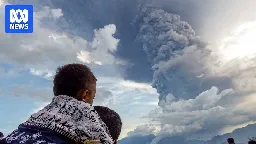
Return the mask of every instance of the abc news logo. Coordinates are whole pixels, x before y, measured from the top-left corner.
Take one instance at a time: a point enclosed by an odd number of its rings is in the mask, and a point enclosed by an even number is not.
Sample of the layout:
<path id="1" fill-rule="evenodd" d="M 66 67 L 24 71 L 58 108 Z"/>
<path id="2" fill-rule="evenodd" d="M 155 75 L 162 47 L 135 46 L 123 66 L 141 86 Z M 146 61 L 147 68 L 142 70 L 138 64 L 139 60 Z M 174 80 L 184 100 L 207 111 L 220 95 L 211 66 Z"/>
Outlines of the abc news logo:
<path id="1" fill-rule="evenodd" d="M 33 31 L 33 6 L 31 5 L 6 5 L 5 8 L 5 32 L 8 33 L 32 33 Z"/>
<path id="2" fill-rule="evenodd" d="M 28 21 L 28 10 L 26 9 L 22 10 L 18 9 L 18 10 L 11 9 L 10 12 L 10 29 L 27 29 L 29 28 L 28 24 L 26 24 Z M 20 18 L 19 19 L 18 14 L 20 14 Z M 22 22 L 24 23 L 21 23 Z"/>

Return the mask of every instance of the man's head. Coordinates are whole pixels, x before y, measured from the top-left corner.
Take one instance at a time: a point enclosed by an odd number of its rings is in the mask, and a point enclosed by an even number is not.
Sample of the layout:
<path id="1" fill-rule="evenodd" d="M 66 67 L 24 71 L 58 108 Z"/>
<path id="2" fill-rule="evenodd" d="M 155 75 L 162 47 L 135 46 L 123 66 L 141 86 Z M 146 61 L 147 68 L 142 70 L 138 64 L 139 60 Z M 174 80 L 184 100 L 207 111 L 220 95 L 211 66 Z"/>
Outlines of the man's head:
<path id="1" fill-rule="evenodd" d="M 232 138 L 228 138 L 227 140 L 228 144 L 235 144 L 234 139 Z"/>
<path id="2" fill-rule="evenodd" d="M 55 97 L 56 96 L 61 95 L 65 95 L 73 97 L 81 101 L 83 101 L 92 104 L 96 93 L 96 82 L 97 80 L 94 75 L 91 71 L 86 65 L 80 64 L 68 64 L 58 68 L 55 75 L 53 83 L 54 83 L 53 89 Z"/>
<path id="3" fill-rule="evenodd" d="M 100 106 L 94 106 L 95 109 L 97 113 L 98 113 L 102 120 L 107 126 L 111 136 L 115 141 L 116 144 L 118 139 L 118 138 L 121 132 L 122 124 L 122 122 L 120 116 L 114 111 L 106 107 Z"/>

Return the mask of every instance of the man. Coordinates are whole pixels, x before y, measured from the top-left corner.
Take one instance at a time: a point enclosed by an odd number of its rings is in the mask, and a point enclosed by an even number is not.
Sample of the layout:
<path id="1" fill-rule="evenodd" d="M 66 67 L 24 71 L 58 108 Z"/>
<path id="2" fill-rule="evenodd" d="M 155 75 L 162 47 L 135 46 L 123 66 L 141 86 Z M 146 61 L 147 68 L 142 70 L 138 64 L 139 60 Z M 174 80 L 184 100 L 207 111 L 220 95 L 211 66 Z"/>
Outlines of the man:
<path id="1" fill-rule="evenodd" d="M 232 138 L 228 138 L 227 140 L 228 144 L 235 144 L 234 139 Z"/>
<path id="2" fill-rule="evenodd" d="M 50 144 L 84 143 L 88 141 L 99 140 L 103 144 L 113 144 L 114 142 L 111 137 L 107 127 L 105 123 L 101 120 L 99 116 L 92 106 L 93 100 L 95 96 L 96 92 L 96 82 L 97 80 L 94 75 L 88 67 L 84 65 L 80 64 L 69 64 L 61 67 L 57 69 L 53 82 L 54 84 L 53 88 L 54 96 L 51 103 L 45 107 L 41 110 L 31 116 L 27 121 L 20 125 L 19 125 L 18 129 L 13 132 L 4 139 L 5 143 L 18 143 L 35 144 L 33 143 L 42 144 Z"/>
<path id="3" fill-rule="evenodd" d="M 100 106 L 95 106 L 94 108 L 97 112 L 102 120 L 107 126 L 111 136 L 114 141 L 114 144 L 117 144 L 117 141 L 120 134 L 121 133 L 122 123 L 120 116 L 114 111 L 106 107 Z"/>

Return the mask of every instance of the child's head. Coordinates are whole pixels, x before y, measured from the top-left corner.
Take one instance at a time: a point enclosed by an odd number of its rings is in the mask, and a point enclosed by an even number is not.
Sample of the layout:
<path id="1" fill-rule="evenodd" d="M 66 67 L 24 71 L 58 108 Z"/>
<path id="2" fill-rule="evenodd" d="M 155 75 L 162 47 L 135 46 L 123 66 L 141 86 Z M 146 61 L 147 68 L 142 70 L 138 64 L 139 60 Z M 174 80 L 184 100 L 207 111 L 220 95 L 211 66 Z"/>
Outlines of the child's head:
<path id="1" fill-rule="evenodd" d="M 121 132 L 122 124 L 121 118 L 120 118 L 119 114 L 118 114 L 114 111 L 106 107 L 100 106 L 94 106 L 94 107 L 96 111 L 99 115 L 102 120 L 107 126 L 109 131 L 112 138 L 117 142 L 119 136 Z"/>
<path id="2" fill-rule="evenodd" d="M 62 66 L 57 69 L 54 79 L 54 83 L 53 90 L 55 96 L 61 95 L 65 95 L 73 97 L 81 101 L 83 101 L 92 104 L 96 93 L 96 82 L 97 80 L 94 75 L 91 71 L 86 65 L 80 64 L 69 64 Z"/>

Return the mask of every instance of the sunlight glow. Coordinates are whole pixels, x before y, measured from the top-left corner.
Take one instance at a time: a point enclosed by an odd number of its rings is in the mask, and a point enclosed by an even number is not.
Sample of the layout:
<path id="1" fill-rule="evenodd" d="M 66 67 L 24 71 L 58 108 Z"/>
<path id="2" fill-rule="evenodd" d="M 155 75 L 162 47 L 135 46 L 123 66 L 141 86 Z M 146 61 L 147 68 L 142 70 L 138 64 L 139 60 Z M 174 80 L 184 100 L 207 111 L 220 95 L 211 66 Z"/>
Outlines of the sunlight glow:
<path id="1" fill-rule="evenodd" d="M 234 59 L 251 58 L 255 57 L 256 55 L 256 21 L 251 22 L 247 23 L 241 25 L 231 33 L 231 35 L 225 39 L 224 40 L 220 48 L 220 52 L 223 60 L 225 61 L 229 61 Z"/>

